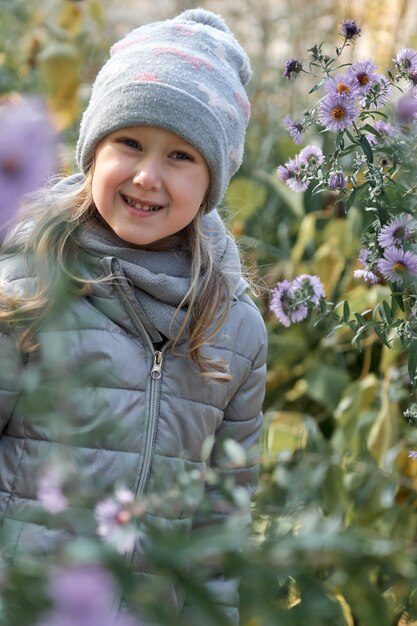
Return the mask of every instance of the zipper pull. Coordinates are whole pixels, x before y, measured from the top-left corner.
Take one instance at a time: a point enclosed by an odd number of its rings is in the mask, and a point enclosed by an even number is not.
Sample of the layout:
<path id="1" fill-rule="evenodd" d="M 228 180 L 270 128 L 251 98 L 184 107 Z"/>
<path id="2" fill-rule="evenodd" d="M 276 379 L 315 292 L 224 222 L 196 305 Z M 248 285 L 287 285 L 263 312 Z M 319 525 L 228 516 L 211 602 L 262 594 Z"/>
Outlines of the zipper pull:
<path id="1" fill-rule="evenodd" d="M 161 376 L 162 361 L 163 353 L 160 351 L 155 351 L 154 354 L 153 366 L 151 372 L 151 377 L 154 379 L 159 379 Z"/>

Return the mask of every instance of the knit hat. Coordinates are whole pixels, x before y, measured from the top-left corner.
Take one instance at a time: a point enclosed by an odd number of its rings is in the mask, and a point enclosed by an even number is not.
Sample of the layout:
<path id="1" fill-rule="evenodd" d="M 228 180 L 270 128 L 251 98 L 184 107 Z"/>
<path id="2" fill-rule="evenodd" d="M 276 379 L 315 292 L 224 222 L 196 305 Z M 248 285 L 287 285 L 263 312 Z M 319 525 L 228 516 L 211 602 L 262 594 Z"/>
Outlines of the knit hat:
<path id="1" fill-rule="evenodd" d="M 230 180 L 241 164 L 243 153 L 244 139 L 250 113 L 250 105 L 244 88 L 251 75 L 249 59 L 221 17 L 201 8 L 185 11 L 173 19 L 157 22 L 137 28 L 111 47 L 109 59 L 97 75 L 88 106 L 83 115 L 77 147 L 77 163 L 84 172 L 88 169 L 97 145 L 106 135 L 120 128 L 137 125 L 157 126 L 181 136 L 198 150 L 206 160 L 211 176 L 207 210 L 212 210 L 222 199 Z"/>

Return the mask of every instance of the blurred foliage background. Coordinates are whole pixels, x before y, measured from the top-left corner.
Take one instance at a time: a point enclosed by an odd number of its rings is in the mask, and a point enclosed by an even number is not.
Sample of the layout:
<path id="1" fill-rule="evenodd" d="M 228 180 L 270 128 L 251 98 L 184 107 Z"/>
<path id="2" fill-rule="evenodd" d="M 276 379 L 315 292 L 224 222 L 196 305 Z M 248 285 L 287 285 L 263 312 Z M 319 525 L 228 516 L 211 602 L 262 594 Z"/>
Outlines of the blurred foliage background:
<path id="1" fill-rule="evenodd" d="M 268 311 L 269 291 L 277 281 L 303 273 L 316 274 L 323 282 L 329 301 L 348 300 L 351 310 L 362 312 L 372 309 L 389 293 L 384 285 L 368 286 L 352 279 L 365 217 L 355 205 L 346 213 L 332 194 L 294 194 L 275 176 L 275 169 L 298 151 L 282 125 L 284 115 L 298 116 L 307 105 L 307 89 L 303 78 L 291 83 L 281 76 L 287 57 L 305 58 L 307 48 L 324 40 L 331 48 L 338 44 L 340 25 L 344 18 L 356 19 L 363 31 L 356 45 L 348 49 L 346 62 L 372 57 L 381 73 L 390 67 L 396 52 L 403 47 L 417 48 L 417 0 L 199 0 L 106 1 L 90 0 L 0 0 L 0 95 L 38 93 L 46 97 L 60 139 L 61 171 L 69 174 L 74 168 L 73 155 L 79 121 L 95 76 L 107 56 L 110 45 L 135 26 L 176 15 L 181 10 L 201 6 L 223 15 L 249 54 L 254 72 L 249 88 L 253 108 L 243 164 L 227 193 L 224 214 L 240 245 L 250 274 L 258 285 L 257 301 L 267 321 L 269 336 L 268 374 L 263 443 L 263 472 L 255 509 L 255 534 L 245 558 L 230 566 L 239 568 L 244 588 L 242 612 L 247 626 L 262 624 L 332 624 L 369 626 L 410 623 L 417 610 L 414 588 L 417 582 L 416 547 L 416 515 L 417 462 L 407 456 L 417 444 L 417 433 L 402 416 L 410 401 L 410 383 L 403 355 L 396 343 L 388 350 L 371 331 L 363 338 L 361 351 L 352 345 L 348 329 L 333 331 L 323 322 L 315 326 L 307 321 L 283 329 Z"/>

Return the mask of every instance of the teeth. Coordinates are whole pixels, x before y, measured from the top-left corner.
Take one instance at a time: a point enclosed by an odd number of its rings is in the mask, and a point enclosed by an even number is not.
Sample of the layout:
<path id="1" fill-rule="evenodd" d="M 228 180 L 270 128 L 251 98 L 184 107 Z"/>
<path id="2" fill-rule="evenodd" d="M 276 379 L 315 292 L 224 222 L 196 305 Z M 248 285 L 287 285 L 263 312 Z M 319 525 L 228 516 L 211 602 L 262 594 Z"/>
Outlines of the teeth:
<path id="1" fill-rule="evenodd" d="M 147 205 L 142 205 L 144 204 L 134 202 L 129 198 L 128 197 L 123 195 L 123 197 L 127 204 L 133 208 L 135 208 L 141 210 L 150 212 L 159 210 L 161 207 L 158 205 L 151 206 Z"/>

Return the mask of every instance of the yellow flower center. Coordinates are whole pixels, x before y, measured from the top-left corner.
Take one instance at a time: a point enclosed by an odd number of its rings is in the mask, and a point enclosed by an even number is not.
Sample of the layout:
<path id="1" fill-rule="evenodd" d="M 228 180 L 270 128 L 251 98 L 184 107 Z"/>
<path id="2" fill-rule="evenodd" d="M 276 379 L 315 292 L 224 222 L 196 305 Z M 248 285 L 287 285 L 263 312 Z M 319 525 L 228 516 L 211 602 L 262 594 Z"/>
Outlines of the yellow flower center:
<path id="1" fill-rule="evenodd" d="M 368 74 L 365 72 L 363 73 L 357 74 L 357 79 L 360 85 L 366 85 L 368 84 L 370 79 Z"/>
<path id="2" fill-rule="evenodd" d="M 331 113 L 332 118 L 336 120 L 341 120 L 345 118 L 346 116 L 346 111 L 344 107 L 339 105 L 332 108 Z"/>
<path id="3" fill-rule="evenodd" d="M 393 270 L 397 273 L 403 273 L 407 271 L 407 270 L 406 266 L 402 263 L 401 262 L 397 262 L 393 264 Z"/>
<path id="4" fill-rule="evenodd" d="M 337 86 L 336 91 L 339 93 L 347 94 L 350 90 L 349 86 L 345 83 L 339 83 Z"/>

